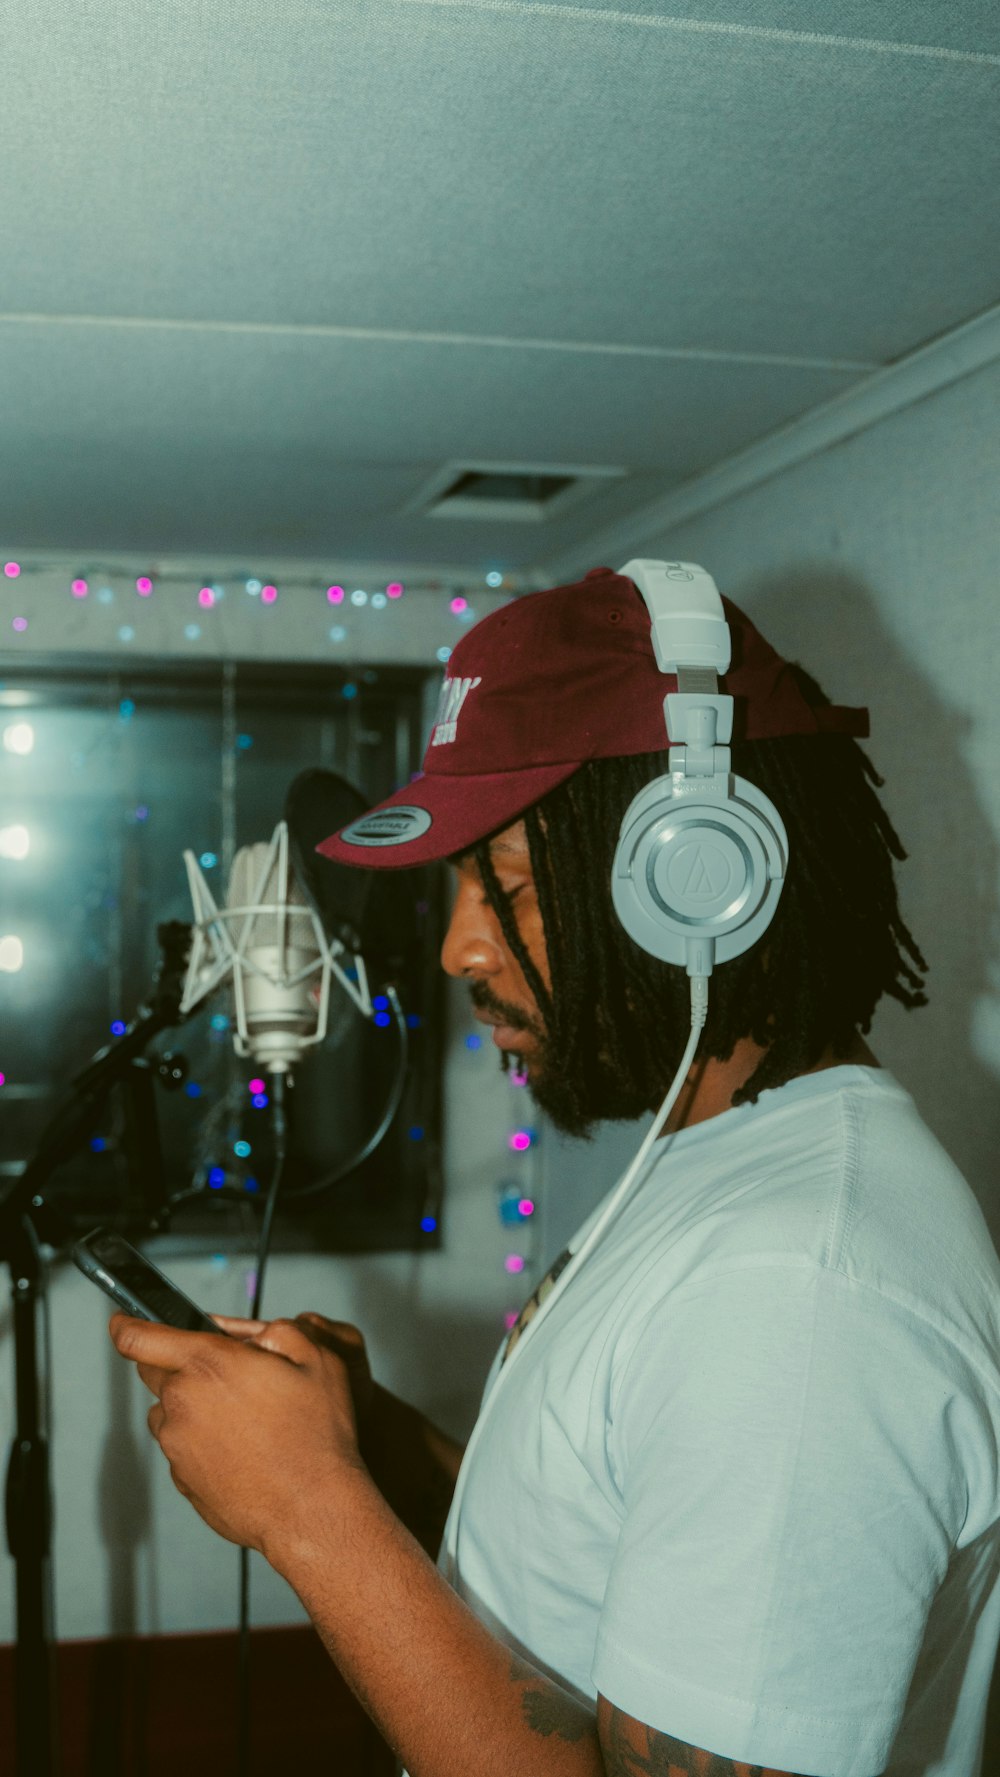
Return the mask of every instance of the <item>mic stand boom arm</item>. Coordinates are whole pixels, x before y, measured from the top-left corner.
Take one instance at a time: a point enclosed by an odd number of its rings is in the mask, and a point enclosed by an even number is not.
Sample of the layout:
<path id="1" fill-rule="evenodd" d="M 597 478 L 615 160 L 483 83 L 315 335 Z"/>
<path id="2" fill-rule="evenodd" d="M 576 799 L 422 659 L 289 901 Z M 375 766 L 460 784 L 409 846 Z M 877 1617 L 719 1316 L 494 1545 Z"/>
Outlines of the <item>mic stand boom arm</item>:
<path id="1" fill-rule="evenodd" d="M 72 1094 L 57 1112 L 22 1174 L 0 1204 L 0 1260 L 10 1267 L 13 1313 L 16 1415 L 6 1482 L 6 1523 L 8 1547 L 16 1567 L 15 1724 L 15 1768 L 17 1777 L 54 1777 L 59 1765 L 57 1718 L 52 1672 L 51 1483 L 49 1457 L 39 1379 L 38 1330 L 45 1297 L 41 1241 L 60 1247 L 71 1237 L 67 1222 L 45 1201 L 44 1188 L 53 1171 L 71 1157 L 89 1132 L 114 1085 L 125 1081 L 153 1035 L 182 1021 L 180 1005 L 191 928 L 175 920 L 157 928 L 162 954 L 149 997 L 122 1038 L 101 1050 L 72 1083 Z"/>

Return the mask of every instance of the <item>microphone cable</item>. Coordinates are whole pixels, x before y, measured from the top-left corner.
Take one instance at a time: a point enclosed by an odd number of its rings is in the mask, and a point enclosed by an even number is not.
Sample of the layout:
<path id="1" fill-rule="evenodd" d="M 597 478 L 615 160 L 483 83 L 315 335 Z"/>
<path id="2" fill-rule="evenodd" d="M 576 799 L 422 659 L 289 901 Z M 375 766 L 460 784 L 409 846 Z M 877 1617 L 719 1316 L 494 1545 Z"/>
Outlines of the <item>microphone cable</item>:
<path id="1" fill-rule="evenodd" d="M 251 1321 L 260 1319 L 265 1271 L 269 1254 L 273 1221 L 287 1154 L 287 1121 L 285 1099 L 285 1073 L 277 1072 L 272 1075 L 270 1092 L 274 1149 L 273 1171 L 266 1198 L 257 1250 L 253 1295 L 250 1313 Z M 250 1777 L 250 1645 L 249 1622 L 250 1580 L 250 1549 L 241 1546 L 239 1553 L 238 1743 L 237 1766 L 238 1777 Z"/>
<path id="2" fill-rule="evenodd" d="M 387 985 L 384 990 L 390 1005 L 399 1039 L 396 1069 L 382 1116 L 373 1133 L 363 1145 L 337 1167 L 306 1185 L 294 1188 L 289 1195 L 289 1205 L 293 1205 L 331 1189 L 364 1163 L 381 1143 L 397 1113 L 402 1099 L 409 1064 L 409 1039 L 406 1019 L 394 987 Z"/>

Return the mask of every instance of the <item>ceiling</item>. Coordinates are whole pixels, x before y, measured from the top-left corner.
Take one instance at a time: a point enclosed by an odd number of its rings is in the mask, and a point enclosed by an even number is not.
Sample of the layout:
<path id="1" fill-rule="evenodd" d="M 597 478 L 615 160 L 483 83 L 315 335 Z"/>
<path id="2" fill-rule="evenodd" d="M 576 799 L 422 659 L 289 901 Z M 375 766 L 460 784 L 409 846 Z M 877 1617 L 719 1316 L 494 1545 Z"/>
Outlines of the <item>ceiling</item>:
<path id="1" fill-rule="evenodd" d="M 8 0 L 0 27 L 0 549 L 236 554 L 253 561 L 314 557 L 523 568 L 544 564 L 1000 301 L 1000 7 L 992 0 L 674 0 L 674 5 L 464 0 Z M 418 500 L 452 462 L 623 470 L 542 523 L 425 517 Z"/>

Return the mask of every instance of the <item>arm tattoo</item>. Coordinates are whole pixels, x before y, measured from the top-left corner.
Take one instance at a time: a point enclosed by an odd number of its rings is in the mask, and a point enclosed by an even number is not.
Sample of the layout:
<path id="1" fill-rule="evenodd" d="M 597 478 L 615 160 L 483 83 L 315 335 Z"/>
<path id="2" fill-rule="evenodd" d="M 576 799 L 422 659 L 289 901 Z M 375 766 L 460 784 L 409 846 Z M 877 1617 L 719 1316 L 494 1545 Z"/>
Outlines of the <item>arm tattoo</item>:
<path id="1" fill-rule="evenodd" d="M 602 1700 L 598 1715 L 601 1746 L 608 1777 L 794 1777 L 794 1774 L 776 1773 L 770 1768 L 733 1760 L 690 1745 L 636 1721 Z"/>
<path id="2" fill-rule="evenodd" d="M 564 1741 L 574 1743 L 594 1734 L 595 1726 L 593 1715 L 577 1700 L 520 1658 L 513 1656 L 511 1660 L 510 1679 L 522 1685 L 522 1714 L 531 1731 L 546 1738 L 554 1734 Z"/>

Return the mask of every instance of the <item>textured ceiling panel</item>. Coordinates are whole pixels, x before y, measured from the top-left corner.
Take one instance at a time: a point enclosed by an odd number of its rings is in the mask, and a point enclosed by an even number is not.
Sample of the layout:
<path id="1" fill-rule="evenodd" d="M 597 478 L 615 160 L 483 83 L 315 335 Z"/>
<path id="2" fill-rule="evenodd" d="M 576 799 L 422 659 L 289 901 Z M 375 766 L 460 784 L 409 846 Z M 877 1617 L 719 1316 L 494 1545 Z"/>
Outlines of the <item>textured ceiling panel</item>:
<path id="1" fill-rule="evenodd" d="M 76 8 L 34 0 L 11 49 L 3 136 L 8 188 L 0 228 L 3 309 L 310 322 L 647 343 L 886 361 L 990 304 L 1000 283 L 998 69 L 769 39 L 662 32 L 594 9 L 490 10 L 411 4 L 214 8 L 189 5 Z"/>
<path id="2" fill-rule="evenodd" d="M 495 0 L 170 0 L 9 0 L 0 22 L 0 168 L 0 545 L 63 546 L 309 550 L 398 551 L 418 560 L 545 559 L 862 378 L 995 303 L 1000 292 L 1000 5 L 939 0 L 696 0 L 681 8 Z M 398 514 L 408 495 L 446 459 L 618 464 L 630 479 L 543 528 L 448 524 Z M 120 317 L 111 328 L 62 324 L 71 316 Z"/>
<path id="3" fill-rule="evenodd" d="M 616 466 L 682 480 L 710 463 L 735 440 L 740 444 L 838 391 L 846 379 L 832 372 L 629 358 L 622 360 L 456 347 L 141 328 L 0 325 L 0 380 L 20 423 L 0 429 L 0 500 L 18 515 L 21 547 L 97 545 L 113 531 L 123 547 L 239 549 L 242 536 L 298 554 L 330 548 L 330 523 L 337 524 L 337 547 L 356 556 L 372 545 L 372 525 L 379 525 L 384 546 L 418 558 L 457 562 L 479 530 L 466 524 L 398 516 L 404 502 L 440 464 L 456 454 L 491 461 L 517 460 L 529 438 L 538 460 Z M 598 498 L 545 527 L 545 547 L 560 547 L 582 528 L 616 517 L 631 498 L 649 498 L 655 489 L 647 480 Z M 534 527 L 510 537 L 499 527 L 504 558 L 525 564 L 540 547 Z"/>
<path id="4" fill-rule="evenodd" d="M 995 0 L 857 0 L 743 0 L 688 0 L 682 5 L 658 4 L 636 0 L 626 8 L 613 0 L 569 0 L 561 3 L 572 10 L 625 11 L 658 19 L 664 29 L 745 32 L 778 38 L 804 34 L 904 46 L 916 54 L 942 48 L 973 55 L 1000 51 L 1000 13 Z M 489 9 L 493 0 L 480 0 Z"/>

